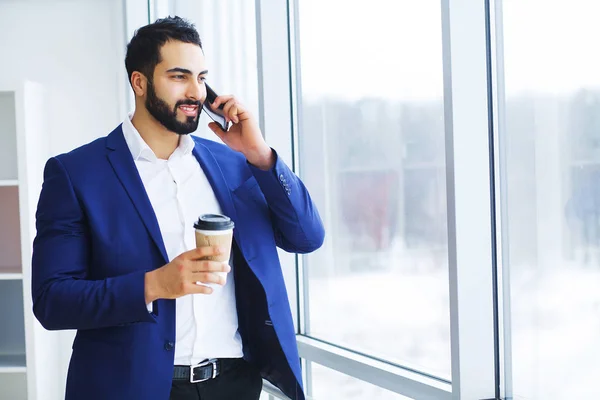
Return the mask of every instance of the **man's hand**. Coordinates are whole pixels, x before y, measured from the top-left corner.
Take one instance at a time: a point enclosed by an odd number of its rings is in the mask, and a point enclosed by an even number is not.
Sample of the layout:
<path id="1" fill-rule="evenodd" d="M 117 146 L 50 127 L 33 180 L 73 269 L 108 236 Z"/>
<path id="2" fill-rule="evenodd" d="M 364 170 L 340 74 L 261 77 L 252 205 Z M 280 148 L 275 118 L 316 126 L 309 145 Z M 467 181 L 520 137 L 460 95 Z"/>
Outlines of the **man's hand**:
<path id="1" fill-rule="evenodd" d="M 206 283 L 225 284 L 225 278 L 216 273 L 221 272 L 229 272 L 231 268 L 226 262 L 210 261 L 201 259 L 210 256 L 220 255 L 224 250 L 217 247 L 200 247 L 184 253 L 183 253 L 164 266 L 153 271 L 146 273 L 145 278 L 145 295 L 146 305 L 157 299 L 175 299 L 188 294 L 208 294 L 212 293 L 212 288 L 202 285 L 195 284 L 197 282 Z"/>
<path id="2" fill-rule="evenodd" d="M 226 133 L 214 122 L 209 123 L 209 128 L 228 146 L 232 149 L 241 153 L 245 156 L 249 163 L 261 169 L 266 170 L 270 169 L 275 163 L 275 155 L 271 148 L 266 144 L 261 133 L 259 125 L 246 108 L 232 95 L 223 95 L 217 97 L 211 107 L 216 109 L 222 104 L 224 104 L 223 112 L 228 122 L 232 122 L 232 125 Z"/>

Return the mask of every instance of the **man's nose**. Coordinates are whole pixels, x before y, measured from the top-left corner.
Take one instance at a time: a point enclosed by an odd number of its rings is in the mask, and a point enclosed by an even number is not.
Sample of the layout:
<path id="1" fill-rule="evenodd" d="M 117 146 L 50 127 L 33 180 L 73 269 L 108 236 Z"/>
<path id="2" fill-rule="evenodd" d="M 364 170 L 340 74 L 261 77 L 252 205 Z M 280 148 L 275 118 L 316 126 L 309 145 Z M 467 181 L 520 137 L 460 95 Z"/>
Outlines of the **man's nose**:
<path id="1" fill-rule="evenodd" d="M 192 82 L 188 87 L 187 96 L 189 99 L 202 102 L 206 96 L 206 90 L 205 86 L 203 82 Z"/>

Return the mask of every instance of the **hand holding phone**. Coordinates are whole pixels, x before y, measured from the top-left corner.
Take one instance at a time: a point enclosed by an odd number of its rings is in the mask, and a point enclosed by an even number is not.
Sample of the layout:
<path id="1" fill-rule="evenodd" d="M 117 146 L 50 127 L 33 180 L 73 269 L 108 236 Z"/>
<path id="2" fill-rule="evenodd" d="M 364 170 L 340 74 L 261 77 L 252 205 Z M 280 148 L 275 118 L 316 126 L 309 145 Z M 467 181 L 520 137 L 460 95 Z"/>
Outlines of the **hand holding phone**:
<path id="1" fill-rule="evenodd" d="M 202 108 L 216 124 L 209 124 L 209 128 L 232 150 L 242 153 L 246 158 L 249 163 L 265 171 L 273 167 L 276 161 L 276 157 L 274 151 L 266 143 L 258 124 L 245 107 L 237 101 L 235 97 L 230 95 L 220 97 L 221 104 L 217 107 L 211 106 L 219 97 L 210 86 L 205 83 L 206 93 L 206 97 Z M 226 118 L 224 110 L 227 106 L 229 115 Z M 228 119 L 233 120 L 233 125 L 228 124 Z"/>
<path id="2" fill-rule="evenodd" d="M 217 109 L 213 108 L 211 104 L 215 101 L 218 96 L 214 90 L 207 84 L 205 84 L 207 94 L 204 102 L 202 108 L 206 113 L 214 122 L 218 124 L 223 131 L 227 131 L 229 129 L 229 125 L 224 115 L 223 110 L 225 104 L 221 104 Z"/>

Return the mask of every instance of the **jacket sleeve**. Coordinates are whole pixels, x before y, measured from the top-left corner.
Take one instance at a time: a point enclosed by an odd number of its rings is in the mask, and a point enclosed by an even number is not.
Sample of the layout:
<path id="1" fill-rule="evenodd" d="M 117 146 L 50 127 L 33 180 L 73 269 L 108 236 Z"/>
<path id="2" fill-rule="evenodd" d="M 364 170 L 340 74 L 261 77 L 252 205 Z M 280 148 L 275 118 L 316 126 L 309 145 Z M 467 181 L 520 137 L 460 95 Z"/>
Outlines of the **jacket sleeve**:
<path id="1" fill-rule="evenodd" d="M 67 172 L 58 158 L 52 158 L 47 162 L 44 172 L 44 180 L 36 214 L 36 223 L 37 233 L 33 245 L 32 270 L 32 288 L 33 310 L 36 317 L 45 328 L 50 330 L 69 329 L 90 329 L 116 326 L 136 322 L 156 322 L 154 315 L 150 314 L 145 303 L 144 287 L 145 283 L 145 271 L 141 271 L 100 280 L 87 280 L 87 273 L 90 263 L 92 250 L 90 246 L 90 229 Z"/>
<path id="2" fill-rule="evenodd" d="M 266 199 L 270 212 L 275 234 L 276 245 L 286 251 L 297 253 L 309 253 L 319 248 L 323 243 L 325 234 L 323 224 L 316 207 L 303 183 L 276 154 L 276 162 L 270 170 L 265 171 L 248 164 Z"/>

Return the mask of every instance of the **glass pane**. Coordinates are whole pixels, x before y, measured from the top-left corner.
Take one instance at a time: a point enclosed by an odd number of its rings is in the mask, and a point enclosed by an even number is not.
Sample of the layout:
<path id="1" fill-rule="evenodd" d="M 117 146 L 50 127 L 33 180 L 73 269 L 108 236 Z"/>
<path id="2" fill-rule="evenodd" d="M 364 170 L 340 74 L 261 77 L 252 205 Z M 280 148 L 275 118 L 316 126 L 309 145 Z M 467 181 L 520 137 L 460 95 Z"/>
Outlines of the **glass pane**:
<path id="1" fill-rule="evenodd" d="M 313 337 L 446 378 L 450 378 L 450 351 L 444 132 L 440 1 L 436 0 L 417 1 L 375 0 L 370 2 L 341 0 L 299 0 L 300 63 L 301 87 L 299 149 L 301 174 L 316 202 L 326 226 L 327 238 L 322 250 L 304 257 L 306 289 L 307 333 Z"/>
<path id="2" fill-rule="evenodd" d="M 532 0 L 503 0 L 504 27 L 506 111 L 505 154 L 507 216 L 509 278 L 512 349 L 505 354 L 512 368 L 512 383 L 508 380 L 508 394 L 520 399 L 600 399 L 598 380 L 600 373 L 600 138 L 600 54 L 596 51 L 600 28 L 597 19 L 600 3 L 586 0 L 560 1 Z"/>
<path id="3" fill-rule="evenodd" d="M 309 393 L 309 399 L 316 400 L 363 400 L 367 399 L 388 400 L 411 400 L 410 398 L 379 387 L 366 382 L 315 363 L 310 363 L 311 376 L 312 378 Z"/>

